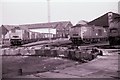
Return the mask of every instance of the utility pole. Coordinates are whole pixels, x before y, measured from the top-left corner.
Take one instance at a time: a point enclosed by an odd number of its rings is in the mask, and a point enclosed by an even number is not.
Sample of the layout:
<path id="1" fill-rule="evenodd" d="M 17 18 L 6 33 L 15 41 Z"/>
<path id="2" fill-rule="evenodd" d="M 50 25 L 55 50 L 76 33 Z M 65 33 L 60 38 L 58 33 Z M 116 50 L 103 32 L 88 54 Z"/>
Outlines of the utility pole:
<path id="1" fill-rule="evenodd" d="M 50 23 L 50 0 L 47 0 L 47 4 L 48 12 L 48 23 Z M 52 26 L 49 26 L 49 39 L 51 42 L 51 38 L 50 27 Z"/>
<path id="2" fill-rule="evenodd" d="M 50 21 L 50 0 L 47 0 L 47 4 L 48 12 L 48 24 Z"/>

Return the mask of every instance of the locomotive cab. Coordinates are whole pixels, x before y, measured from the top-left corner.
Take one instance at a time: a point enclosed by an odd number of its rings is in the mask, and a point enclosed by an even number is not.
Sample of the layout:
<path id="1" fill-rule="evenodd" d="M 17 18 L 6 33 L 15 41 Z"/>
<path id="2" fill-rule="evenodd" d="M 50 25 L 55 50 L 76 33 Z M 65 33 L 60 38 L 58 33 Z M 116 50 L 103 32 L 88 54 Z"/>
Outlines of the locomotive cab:
<path id="1" fill-rule="evenodd" d="M 22 31 L 19 27 L 16 27 L 12 29 L 10 35 L 10 42 L 12 46 L 20 46 L 22 43 L 22 35 L 19 35 L 23 32 Z"/>
<path id="2" fill-rule="evenodd" d="M 76 26 L 78 25 L 74 26 L 73 26 L 70 31 L 70 40 L 71 40 L 73 44 L 78 46 L 82 44 L 83 43 L 80 32 L 80 28 L 78 27 Z"/>
<path id="3" fill-rule="evenodd" d="M 22 44 L 22 40 L 18 37 L 20 36 L 12 36 L 12 39 L 10 39 L 11 45 L 15 46 L 16 44 L 17 46 Z"/>

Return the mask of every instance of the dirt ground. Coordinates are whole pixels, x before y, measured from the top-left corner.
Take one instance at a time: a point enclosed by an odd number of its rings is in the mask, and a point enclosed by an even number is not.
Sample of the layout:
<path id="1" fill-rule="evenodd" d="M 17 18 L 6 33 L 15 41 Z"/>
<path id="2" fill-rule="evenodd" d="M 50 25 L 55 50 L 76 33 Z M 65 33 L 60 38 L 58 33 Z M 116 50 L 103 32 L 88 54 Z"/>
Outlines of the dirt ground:
<path id="1" fill-rule="evenodd" d="M 28 56 L 3 56 L 2 59 L 2 72 L 3 78 L 7 78 L 10 77 L 10 78 L 12 77 L 19 76 L 19 69 L 22 69 L 22 76 L 33 74 L 37 73 L 41 73 L 57 69 L 68 67 L 79 64 L 81 64 L 75 61 L 64 59 L 55 57 L 55 58 L 50 57 L 46 57 L 32 56 L 26 57 Z"/>

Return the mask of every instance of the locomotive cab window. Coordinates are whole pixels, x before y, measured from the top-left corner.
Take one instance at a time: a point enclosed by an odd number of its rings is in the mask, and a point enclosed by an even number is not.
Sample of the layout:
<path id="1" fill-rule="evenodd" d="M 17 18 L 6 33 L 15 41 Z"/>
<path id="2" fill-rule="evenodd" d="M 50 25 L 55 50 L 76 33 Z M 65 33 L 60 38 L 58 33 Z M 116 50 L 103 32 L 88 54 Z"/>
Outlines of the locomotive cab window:
<path id="1" fill-rule="evenodd" d="M 13 36 L 14 38 L 18 38 L 20 36 Z"/>
<path id="2" fill-rule="evenodd" d="M 117 33 L 117 29 L 115 28 L 109 30 L 111 31 L 109 32 L 113 33 Z"/>

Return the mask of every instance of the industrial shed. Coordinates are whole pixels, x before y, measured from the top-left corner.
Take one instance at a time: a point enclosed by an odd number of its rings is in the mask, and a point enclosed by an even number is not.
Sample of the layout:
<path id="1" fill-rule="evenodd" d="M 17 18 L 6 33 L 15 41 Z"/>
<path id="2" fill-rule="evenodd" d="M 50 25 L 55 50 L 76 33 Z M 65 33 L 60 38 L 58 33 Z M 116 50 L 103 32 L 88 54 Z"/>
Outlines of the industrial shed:
<path id="1" fill-rule="evenodd" d="M 90 25 L 101 26 L 105 28 L 108 28 L 111 21 L 114 20 L 115 20 L 116 17 L 119 17 L 119 14 L 111 12 L 109 12 L 93 20 L 88 23 Z M 112 16 L 112 17 L 111 18 L 111 16 Z"/>
<path id="2" fill-rule="evenodd" d="M 39 32 L 46 36 L 51 37 L 56 37 L 61 38 L 68 37 L 70 28 L 73 26 L 71 22 L 69 21 L 59 21 L 61 22 L 57 22 L 43 23 L 30 24 L 26 24 L 20 25 L 20 27 L 24 27 L 29 29 L 30 30 L 38 30 L 39 31 L 41 29 L 47 29 L 47 32 L 45 33 Z M 53 34 L 52 31 L 53 33 L 52 29 L 56 30 L 55 31 Z"/>
<path id="3" fill-rule="evenodd" d="M 9 35 L 10 31 L 13 27 L 13 25 L 1 25 L 1 34 L 0 32 L 1 38 L 1 45 L 4 46 L 9 46 L 10 44 L 10 36 Z"/>
<path id="4" fill-rule="evenodd" d="M 114 27 L 116 26 L 112 24 L 118 20 L 117 18 L 120 16 L 120 14 L 111 12 L 109 12 L 105 14 L 89 22 L 88 21 L 88 25 L 91 25 L 105 28 L 108 33 L 108 28 L 110 28 L 111 26 L 115 26 Z"/>

